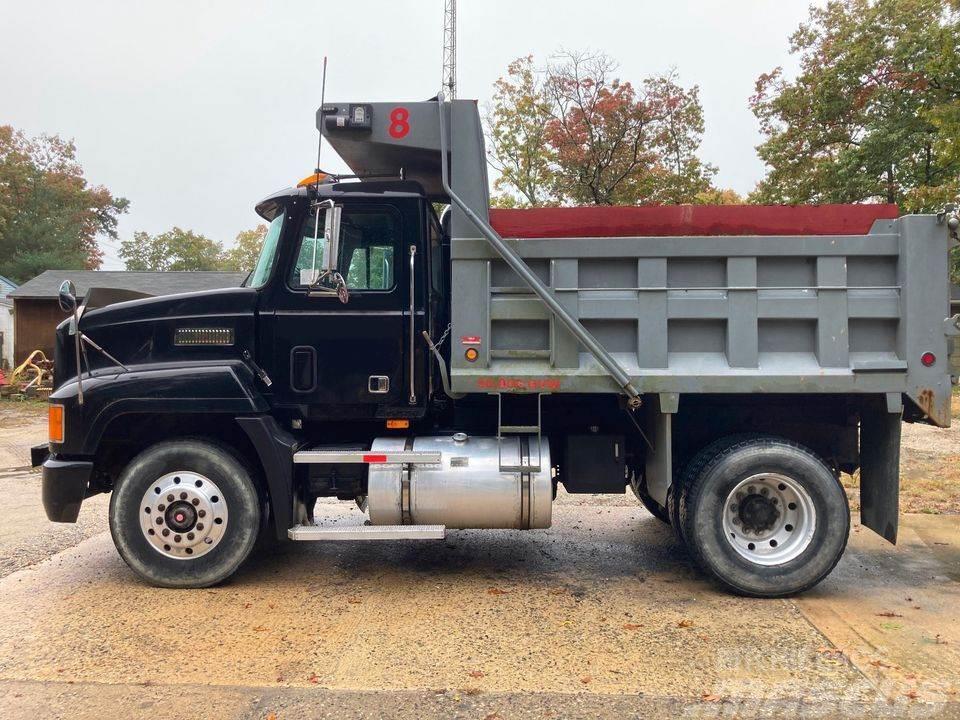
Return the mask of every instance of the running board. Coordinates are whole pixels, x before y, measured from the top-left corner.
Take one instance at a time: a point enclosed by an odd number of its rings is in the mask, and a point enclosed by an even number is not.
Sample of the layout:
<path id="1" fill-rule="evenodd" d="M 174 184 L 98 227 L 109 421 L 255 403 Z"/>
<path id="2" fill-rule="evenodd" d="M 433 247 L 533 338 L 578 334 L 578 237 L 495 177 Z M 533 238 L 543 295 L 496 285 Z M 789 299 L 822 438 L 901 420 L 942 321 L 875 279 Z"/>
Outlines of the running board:
<path id="1" fill-rule="evenodd" d="M 445 538 L 446 527 L 442 525 L 355 525 L 334 526 L 299 525 L 288 529 L 288 537 L 295 541 L 362 541 L 385 540 L 441 540 Z"/>
<path id="2" fill-rule="evenodd" d="M 294 453 L 293 463 L 298 464 L 436 464 L 441 463 L 441 452 L 429 452 L 407 451 L 401 450 L 384 452 L 348 450 L 304 450 Z"/>

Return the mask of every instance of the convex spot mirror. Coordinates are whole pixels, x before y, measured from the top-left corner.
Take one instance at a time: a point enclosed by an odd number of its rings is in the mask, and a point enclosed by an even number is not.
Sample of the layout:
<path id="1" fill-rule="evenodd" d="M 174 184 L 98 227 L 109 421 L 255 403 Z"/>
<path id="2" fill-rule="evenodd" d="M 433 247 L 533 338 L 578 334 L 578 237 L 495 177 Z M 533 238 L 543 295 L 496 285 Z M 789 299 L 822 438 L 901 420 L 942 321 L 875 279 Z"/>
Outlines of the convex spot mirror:
<path id="1" fill-rule="evenodd" d="M 76 290 L 74 285 L 71 280 L 66 280 L 61 283 L 58 292 L 58 300 L 59 306 L 64 313 L 72 313 L 77 309 Z"/>

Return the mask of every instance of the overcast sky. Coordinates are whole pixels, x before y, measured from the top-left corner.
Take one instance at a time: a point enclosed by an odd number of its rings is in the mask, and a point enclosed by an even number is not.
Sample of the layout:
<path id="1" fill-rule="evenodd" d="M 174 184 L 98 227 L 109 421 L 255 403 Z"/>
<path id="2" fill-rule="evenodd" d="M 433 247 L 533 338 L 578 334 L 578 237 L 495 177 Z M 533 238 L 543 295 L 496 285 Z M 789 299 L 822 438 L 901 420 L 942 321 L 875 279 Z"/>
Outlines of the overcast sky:
<path id="1" fill-rule="evenodd" d="M 260 198 L 313 172 L 316 148 L 315 112 L 320 103 L 320 71 L 323 55 L 329 56 L 327 98 L 332 101 L 381 101 L 427 99 L 440 88 L 443 0 L 235 1 L 0 0 L 0 121 L 32 134 L 55 133 L 75 140 L 87 177 L 133 203 L 120 224 L 121 240 L 140 230 L 156 233 L 178 225 L 229 243 L 237 233 L 258 223 L 252 208 Z M 459 0 L 458 96 L 489 101 L 493 83 L 513 58 L 531 53 L 541 62 L 560 48 L 603 50 L 621 62 L 621 78 L 634 81 L 676 66 L 683 85 L 699 84 L 707 123 L 701 156 L 719 167 L 716 184 L 747 193 L 764 172 L 754 149 L 759 140 L 756 120 L 746 107 L 756 76 L 777 66 L 796 67 L 788 52 L 788 36 L 806 16 L 809 0 L 594 0 L 550 0 Z M 108 242 L 105 269 L 123 267 L 116 259 L 117 242 Z M 345 170 L 326 148 L 324 166 Z"/>

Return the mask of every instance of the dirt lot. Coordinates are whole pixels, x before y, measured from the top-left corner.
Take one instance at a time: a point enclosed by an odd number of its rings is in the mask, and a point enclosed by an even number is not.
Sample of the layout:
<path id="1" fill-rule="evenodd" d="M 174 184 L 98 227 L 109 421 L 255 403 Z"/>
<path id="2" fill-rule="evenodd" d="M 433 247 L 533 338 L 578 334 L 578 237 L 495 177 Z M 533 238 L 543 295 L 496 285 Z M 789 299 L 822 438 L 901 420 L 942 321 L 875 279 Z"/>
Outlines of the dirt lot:
<path id="1" fill-rule="evenodd" d="M 140 585 L 117 556 L 106 528 L 106 497 L 86 502 L 78 526 L 47 524 L 40 507 L 38 474 L 25 468 L 27 448 L 45 434 L 43 407 L 0 405 L 0 447 L 9 461 L 0 474 L 6 490 L 0 516 L 0 710 L 3 717 L 288 718 L 327 717 L 585 718 L 606 717 L 960 717 L 960 607 L 960 515 L 906 514 L 897 548 L 855 525 L 847 554 L 826 582 L 798 599 L 769 601 L 748 600 L 719 592 L 695 572 L 668 528 L 644 512 L 629 496 L 565 496 L 555 506 L 554 527 L 546 531 L 452 531 L 443 543 L 301 544 L 253 560 L 227 585 L 203 591 L 166 591 Z M 960 424 L 950 431 L 908 427 L 904 444 L 905 493 L 919 509 L 957 511 L 957 488 L 942 479 L 956 458 Z M 357 512 L 344 504 L 323 503 L 318 513 L 335 521 Z"/>

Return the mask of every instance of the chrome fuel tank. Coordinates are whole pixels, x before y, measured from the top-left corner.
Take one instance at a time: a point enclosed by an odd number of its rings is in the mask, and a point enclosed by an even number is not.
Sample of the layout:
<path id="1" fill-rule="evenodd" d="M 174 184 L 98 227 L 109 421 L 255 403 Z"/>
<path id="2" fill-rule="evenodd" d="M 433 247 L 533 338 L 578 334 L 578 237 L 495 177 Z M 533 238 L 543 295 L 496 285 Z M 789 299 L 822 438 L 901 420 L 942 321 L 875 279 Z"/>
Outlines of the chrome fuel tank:
<path id="1" fill-rule="evenodd" d="M 373 525 L 441 524 L 451 528 L 529 529 L 551 527 L 553 492 L 549 443 L 546 439 L 531 435 L 497 437 L 471 437 L 459 433 L 452 436 L 433 436 L 412 438 L 377 438 L 371 448 L 370 453 L 408 450 L 440 454 L 440 464 L 373 464 L 369 466 L 368 495 L 370 521 Z"/>

